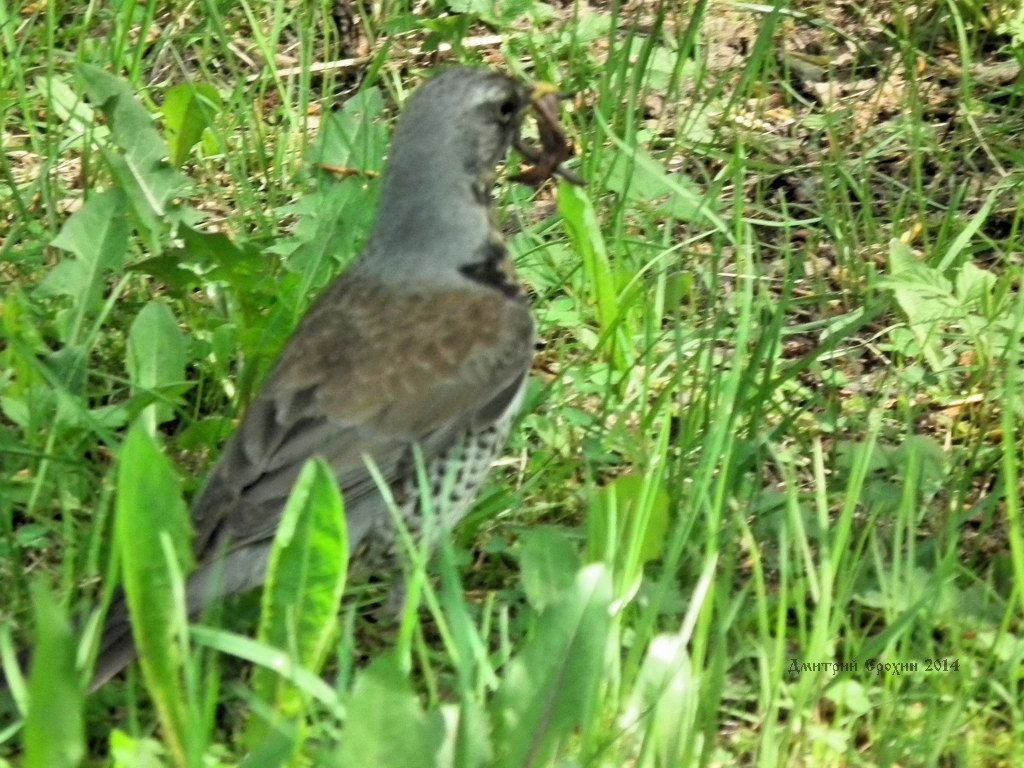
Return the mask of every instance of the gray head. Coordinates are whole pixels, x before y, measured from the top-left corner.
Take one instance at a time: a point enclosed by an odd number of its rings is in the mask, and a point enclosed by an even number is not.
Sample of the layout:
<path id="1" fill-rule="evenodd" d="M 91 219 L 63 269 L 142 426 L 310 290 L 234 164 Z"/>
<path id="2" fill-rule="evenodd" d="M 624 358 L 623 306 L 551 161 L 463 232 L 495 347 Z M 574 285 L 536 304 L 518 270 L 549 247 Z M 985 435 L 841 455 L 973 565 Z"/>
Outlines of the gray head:
<path id="1" fill-rule="evenodd" d="M 528 86 L 502 74 L 458 67 L 447 71 L 425 84 L 412 96 L 402 114 L 392 144 L 376 222 L 360 268 L 400 280 L 414 270 L 419 277 L 443 279 L 471 259 L 490 236 L 489 203 L 495 168 L 516 138 L 532 95 Z"/>

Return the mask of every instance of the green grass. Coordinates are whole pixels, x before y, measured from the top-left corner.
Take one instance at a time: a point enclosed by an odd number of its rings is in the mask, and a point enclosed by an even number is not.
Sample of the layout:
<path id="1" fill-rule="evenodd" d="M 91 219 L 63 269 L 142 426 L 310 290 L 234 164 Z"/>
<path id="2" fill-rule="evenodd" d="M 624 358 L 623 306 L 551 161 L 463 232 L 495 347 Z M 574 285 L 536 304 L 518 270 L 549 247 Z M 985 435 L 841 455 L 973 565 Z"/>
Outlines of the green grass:
<path id="1" fill-rule="evenodd" d="M 469 3 L 462 15 L 396 2 L 358 19 L 364 46 L 338 32 L 330 3 L 222 3 L 18 4 L 0 3 L 0 113 L 3 123 L 0 200 L 0 662 L 13 673 L 15 649 L 31 645 L 41 659 L 13 702 L 0 702 L 0 766 L 145 765 L 1013 766 L 1024 762 L 1024 538 L 1020 511 L 1021 279 L 1023 48 L 1020 15 L 978 3 L 757 5 L 719 2 L 571 5 Z M 406 612 L 393 626 L 367 615 L 387 586 L 353 587 L 339 614 L 330 595 L 344 573 L 303 571 L 304 553 L 338 546 L 336 499 L 314 465 L 289 509 L 293 538 L 282 541 L 256 629 L 252 600 L 230 605 L 183 640 L 181 608 L 174 600 L 188 535 L 175 523 L 287 335 L 319 289 L 355 256 L 369 225 L 393 116 L 435 59 L 505 68 L 578 92 L 564 114 L 586 189 L 498 187 L 499 214 L 545 339 L 531 378 L 527 406 L 503 461 L 454 540 L 431 560 L 410 545 Z M 120 578 L 144 605 L 147 663 L 87 698 L 83 682 L 101 607 Z M 322 171 L 321 163 L 359 172 L 342 178 Z"/>

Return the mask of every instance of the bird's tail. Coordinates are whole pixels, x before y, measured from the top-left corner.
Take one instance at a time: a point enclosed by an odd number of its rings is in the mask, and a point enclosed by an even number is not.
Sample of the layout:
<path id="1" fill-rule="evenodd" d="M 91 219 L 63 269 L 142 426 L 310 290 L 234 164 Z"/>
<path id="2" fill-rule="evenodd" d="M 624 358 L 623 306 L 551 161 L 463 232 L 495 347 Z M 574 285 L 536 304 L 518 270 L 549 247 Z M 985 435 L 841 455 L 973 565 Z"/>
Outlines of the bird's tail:
<path id="1" fill-rule="evenodd" d="M 189 622 L 197 619 L 215 600 L 249 590 L 263 583 L 269 544 L 261 543 L 254 546 L 238 549 L 199 568 L 189 579 L 185 587 L 185 608 Z M 92 693 L 129 665 L 137 656 L 128 609 L 123 593 L 119 589 L 107 616 L 89 689 Z"/>

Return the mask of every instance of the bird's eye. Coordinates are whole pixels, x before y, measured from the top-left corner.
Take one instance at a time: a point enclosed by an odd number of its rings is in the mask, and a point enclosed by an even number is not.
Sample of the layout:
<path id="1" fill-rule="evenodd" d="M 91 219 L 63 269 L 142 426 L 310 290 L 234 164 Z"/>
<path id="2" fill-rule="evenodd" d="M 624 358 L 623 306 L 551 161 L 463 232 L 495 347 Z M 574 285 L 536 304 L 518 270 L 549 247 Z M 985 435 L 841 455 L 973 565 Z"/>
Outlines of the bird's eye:
<path id="1" fill-rule="evenodd" d="M 518 112 L 518 103 L 515 99 L 510 97 L 502 101 L 498 105 L 497 112 L 499 119 L 503 122 L 508 122 Z"/>

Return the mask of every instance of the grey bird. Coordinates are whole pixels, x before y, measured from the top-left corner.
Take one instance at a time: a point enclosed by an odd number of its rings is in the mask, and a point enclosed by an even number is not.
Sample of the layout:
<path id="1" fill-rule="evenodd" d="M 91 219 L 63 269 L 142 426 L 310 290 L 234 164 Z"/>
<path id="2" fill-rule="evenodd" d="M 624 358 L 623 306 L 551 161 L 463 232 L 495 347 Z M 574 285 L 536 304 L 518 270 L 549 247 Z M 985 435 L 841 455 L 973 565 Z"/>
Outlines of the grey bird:
<path id="1" fill-rule="evenodd" d="M 449 527 L 465 515 L 507 436 L 521 403 L 534 348 L 534 325 L 526 296 L 516 278 L 492 215 L 491 195 L 497 167 L 513 144 L 542 169 L 529 169 L 524 179 L 572 174 L 561 169 L 567 146 L 551 115 L 554 98 L 503 74 L 457 67 L 433 78 L 409 100 L 395 132 L 374 228 L 361 256 L 313 305 L 282 352 L 260 394 L 253 400 L 192 507 L 197 568 L 186 584 L 189 615 L 197 617 L 212 600 L 258 587 L 264 580 L 269 551 L 286 500 L 302 466 L 312 455 L 322 456 L 332 468 L 344 500 L 352 565 L 363 572 L 396 568 L 397 546 L 393 518 L 366 464 L 371 459 L 388 485 L 404 523 L 414 535 L 421 529 L 422 513 L 415 455 L 419 450 L 436 505 Z M 136 657 L 127 609 L 119 598 L 108 613 L 91 687 L 96 689 Z M 523 121 L 531 106 L 537 114 L 543 150 L 532 149 L 519 138 Z"/>

